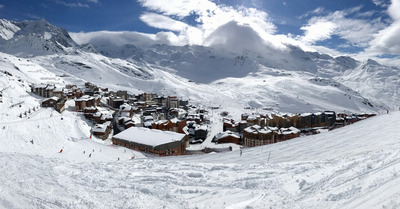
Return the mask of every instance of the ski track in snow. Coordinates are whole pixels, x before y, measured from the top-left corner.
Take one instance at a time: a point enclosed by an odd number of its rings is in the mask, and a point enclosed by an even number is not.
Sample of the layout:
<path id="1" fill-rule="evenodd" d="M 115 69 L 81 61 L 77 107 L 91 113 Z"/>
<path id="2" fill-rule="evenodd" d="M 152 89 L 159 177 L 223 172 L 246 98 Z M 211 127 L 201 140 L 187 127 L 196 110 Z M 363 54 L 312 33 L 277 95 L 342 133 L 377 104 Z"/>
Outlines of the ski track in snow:
<path id="1" fill-rule="evenodd" d="M 353 125 L 353 133 L 345 136 L 348 141 L 347 146 L 355 151 L 351 153 L 339 146 L 334 152 L 341 153 L 330 157 L 305 152 L 302 161 L 295 158 L 273 159 L 267 164 L 265 156 L 267 152 L 261 153 L 263 149 L 273 150 L 285 143 L 280 143 L 268 146 L 245 149 L 241 158 L 236 151 L 231 152 L 192 156 L 140 159 L 121 161 L 83 161 L 79 162 L 69 161 L 59 157 L 14 153 L 0 152 L 1 190 L 0 206 L 6 208 L 150 208 L 301 208 L 361 208 L 398 207 L 400 190 L 397 186 L 400 181 L 398 173 L 400 166 L 400 139 L 387 138 L 381 141 L 381 147 L 373 146 L 361 152 L 356 149 L 357 145 L 349 142 L 367 143 L 376 140 L 375 138 L 355 139 L 350 136 L 365 131 L 373 124 L 385 121 L 394 122 L 400 115 L 397 111 L 389 116 L 383 115 Z M 327 139 L 326 134 L 314 135 L 315 140 L 334 145 L 338 143 Z M 310 137 L 300 137 L 297 146 L 307 146 Z M 395 131 L 394 126 L 389 125 L 379 130 L 385 133 Z M 337 134 L 350 132 L 351 125 L 345 128 L 336 130 Z M 276 150 L 275 155 L 285 154 L 290 155 L 287 150 Z M 293 156 L 298 152 L 291 152 Z"/>

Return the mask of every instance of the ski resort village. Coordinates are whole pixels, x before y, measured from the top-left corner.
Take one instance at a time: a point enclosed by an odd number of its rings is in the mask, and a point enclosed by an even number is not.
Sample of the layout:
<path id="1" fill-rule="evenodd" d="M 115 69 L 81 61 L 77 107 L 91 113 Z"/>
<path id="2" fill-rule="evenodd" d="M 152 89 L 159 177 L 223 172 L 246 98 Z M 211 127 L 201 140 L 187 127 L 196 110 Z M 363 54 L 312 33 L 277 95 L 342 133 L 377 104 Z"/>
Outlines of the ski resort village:
<path id="1" fill-rule="evenodd" d="M 130 208 L 137 209 L 302 209 L 306 208 L 353 209 L 400 209 L 400 29 L 400 0 L 382 0 L 326 1 L 304 0 L 271 1 L 179 0 L 160 1 L 148 0 L 112 1 L 100 0 L 53 0 L 39 1 L 20 0 L 16 1 L 0 1 L 0 209 L 90 209 Z"/>
<path id="2" fill-rule="evenodd" d="M 199 104 L 195 105 L 186 100 L 179 99 L 175 96 L 159 96 L 153 93 L 144 93 L 136 95 L 129 94 L 125 91 L 108 91 L 108 88 L 102 88 L 88 82 L 81 85 L 67 85 L 63 87 L 59 87 L 54 84 L 31 84 L 32 93 L 37 95 L 42 108 L 47 107 L 53 108 L 60 113 L 64 111 L 71 111 L 80 116 L 82 120 L 91 126 L 90 138 L 95 137 L 102 140 L 107 140 L 114 145 L 123 146 L 127 148 L 156 156 L 181 155 L 203 152 L 217 152 L 271 144 L 288 140 L 305 135 L 315 134 L 335 129 L 376 115 L 371 113 L 341 113 L 337 114 L 333 111 L 325 111 L 313 113 L 272 113 L 265 108 L 259 109 L 244 108 L 240 118 L 236 121 L 230 117 L 229 112 L 223 110 L 222 106 L 210 106 Z M 34 111 L 40 109 L 37 107 L 20 114 L 20 118 L 27 117 Z M 16 104 L 12 107 L 18 106 L 22 104 Z M 222 131 L 217 133 L 216 129 Z"/>

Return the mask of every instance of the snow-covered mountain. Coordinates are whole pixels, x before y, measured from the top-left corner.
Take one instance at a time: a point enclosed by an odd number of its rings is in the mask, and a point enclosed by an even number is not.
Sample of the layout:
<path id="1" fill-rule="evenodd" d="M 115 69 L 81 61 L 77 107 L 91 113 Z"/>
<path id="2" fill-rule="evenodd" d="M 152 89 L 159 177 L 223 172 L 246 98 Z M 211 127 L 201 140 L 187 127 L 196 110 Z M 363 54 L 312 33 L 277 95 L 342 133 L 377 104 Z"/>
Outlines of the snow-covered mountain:
<path id="1" fill-rule="evenodd" d="M 243 156 L 237 151 L 201 155 L 159 158 L 148 158 L 125 148 L 112 146 L 101 140 L 89 138 L 91 124 L 78 113 L 73 111 L 73 101 L 66 102 L 66 110 L 61 114 L 49 108 L 39 108 L 39 98 L 29 92 L 31 83 L 82 84 L 87 81 L 116 90 L 127 90 L 133 93 L 152 92 L 167 95 L 175 95 L 203 105 L 221 105 L 221 109 L 210 111 L 212 121 L 220 121 L 222 112 L 227 111 L 233 116 L 238 116 L 245 111 L 243 107 L 289 112 L 302 112 L 326 110 L 362 112 L 398 107 L 398 69 L 378 64 L 372 60 L 360 62 L 348 57 L 333 57 L 313 52 L 305 52 L 297 47 L 289 46 L 284 51 L 265 47 L 265 52 L 246 50 L 231 51 L 222 47 L 150 45 L 121 45 L 117 47 L 108 42 L 102 42 L 101 38 L 79 45 L 64 30 L 51 25 L 43 20 L 18 22 L 0 20 L 0 173 L 0 208 L 396 208 L 400 206 L 399 172 L 400 166 L 398 112 L 391 112 L 322 134 L 298 138 L 266 146 L 243 149 Z M 131 161 L 132 154 L 137 156 Z"/>
<path id="2" fill-rule="evenodd" d="M 52 25 L 45 20 L 27 21 L 17 22 L 0 19 L 0 51 L 24 57 L 30 57 L 42 55 L 59 54 L 64 54 L 68 53 L 68 48 L 79 47 L 71 38 L 66 30 Z"/>
<path id="3" fill-rule="evenodd" d="M 78 45 L 65 30 L 51 25 L 44 20 L 16 22 L 1 20 L 1 34 L 0 51 L 20 57 L 29 57 L 30 61 L 39 65 L 48 70 L 57 74 L 66 74 L 78 80 L 84 80 L 117 90 L 124 89 L 134 93 L 146 91 L 167 95 L 177 95 L 183 98 L 199 102 L 203 100 L 216 103 L 215 105 L 230 105 L 240 108 L 248 106 L 256 108 L 266 107 L 278 111 L 301 112 L 327 110 L 361 112 L 387 109 L 386 105 L 393 106 L 393 91 L 386 93 L 384 98 L 377 100 L 370 94 L 377 89 L 371 89 L 372 83 L 362 90 L 350 82 L 354 77 L 353 73 L 364 64 L 349 57 L 333 57 L 315 52 L 306 52 L 297 47 L 288 45 L 286 49 L 277 49 L 263 45 L 254 50 L 245 49 L 238 51 L 232 51 L 220 45 L 214 47 L 196 46 L 172 46 L 161 44 L 135 46 L 131 44 L 116 44 L 112 41 L 107 41 L 98 35 L 93 39 L 87 39 L 85 44 Z M 118 33 L 107 34 L 107 39 L 118 39 Z M 384 74 L 375 74 L 370 77 L 371 82 L 377 82 L 375 78 Z M 387 67 L 383 66 L 376 71 L 385 71 Z M 144 39 L 136 34 L 131 38 Z"/>

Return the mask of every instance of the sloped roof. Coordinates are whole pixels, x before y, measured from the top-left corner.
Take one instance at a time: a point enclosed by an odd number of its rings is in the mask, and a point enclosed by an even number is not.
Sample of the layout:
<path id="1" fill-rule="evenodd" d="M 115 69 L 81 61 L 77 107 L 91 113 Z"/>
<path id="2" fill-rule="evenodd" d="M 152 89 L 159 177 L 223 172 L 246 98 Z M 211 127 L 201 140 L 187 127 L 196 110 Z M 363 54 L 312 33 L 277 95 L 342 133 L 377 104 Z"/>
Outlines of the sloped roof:
<path id="1" fill-rule="evenodd" d="M 183 134 L 167 131 L 163 131 L 154 129 L 150 129 L 142 127 L 132 127 L 125 130 L 114 136 L 114 138 L 123 140 L 137 143 L 154 147 L 172 142 L 180 141 L 184 139 L 185 135 Z"/>

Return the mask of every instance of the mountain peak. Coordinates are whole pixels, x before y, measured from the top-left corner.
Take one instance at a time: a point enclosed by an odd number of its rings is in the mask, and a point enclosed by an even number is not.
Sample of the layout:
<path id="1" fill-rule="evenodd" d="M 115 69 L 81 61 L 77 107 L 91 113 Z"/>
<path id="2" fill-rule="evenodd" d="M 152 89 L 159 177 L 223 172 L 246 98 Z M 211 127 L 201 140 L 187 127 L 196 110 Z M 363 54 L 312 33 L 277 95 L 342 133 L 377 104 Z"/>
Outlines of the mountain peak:
<path id="1" fill-rule="evenodd" d="M 372 59 L 368 59 L 365 64 L 366 65 L 373 65 L 380 66 L 380 64 L 376 61 Z"/>
<path id="2" fill-rule="evenodd" d="M 13 38 L 15 33 L 20 30 L 20 28 L 11 22 L 5 19 L 0 19 L 0 38 L 5 39 L 3 40 L 8 40 L 12 38 Z"/>
<path id="3" fill-rule="evenodd" d="M 27 20 L 20 22 L 15 22 L 4 20 L 0 20 L 0 35 L 4 40 L 0 46 L 0 50 L 4 52 L 20 56 L 26 56 L 45 55 L 59 53 L 66 53 L 66 48 L 79 46 L 71 38 L 66 30 L 50 24 L 50 23 L 43 19 L 38 20 Z"/>

